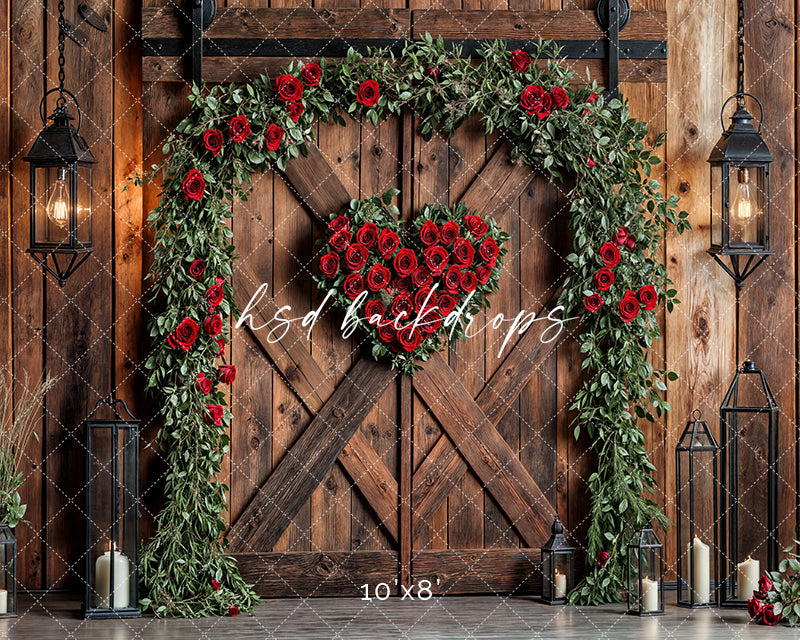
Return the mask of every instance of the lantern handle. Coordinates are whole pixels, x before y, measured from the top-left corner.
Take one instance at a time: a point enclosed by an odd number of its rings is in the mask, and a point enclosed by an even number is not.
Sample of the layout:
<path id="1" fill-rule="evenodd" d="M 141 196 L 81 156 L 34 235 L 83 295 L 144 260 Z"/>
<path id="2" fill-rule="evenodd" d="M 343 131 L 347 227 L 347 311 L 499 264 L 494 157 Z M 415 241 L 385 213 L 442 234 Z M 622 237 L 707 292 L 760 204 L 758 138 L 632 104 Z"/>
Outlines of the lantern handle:
<path id="1" fill-rule="evenodd" d="M 701 419 L 702 415 L 699 409 L 695 409 L 692 413 L 692 417 L 697 421 Z"/>
<path id="2" fill-rule="evenodd" d="M 82 124 L 82 112 L 79 103 L 73 94 L 68 90 L 55 87 L 45 93 L 40 104 L 40 117 L 44 126 L 47 126 L 47 119 L 45 116 L 45 109 L 48 96 L 52 93 L 58 91 L 60 94 L 62 100 L 65 93 L 68 95 L 76 105 L 78 116 L 78 124 L 76 133 L 80 132 Z M 65 99 L 62 104 L 66 102 Z"/>
<path id="3" fill-rule="evenodd" d="M 752 94 L 745 92 L 744 92 L 731 95 L 724 103 L 720 113 L 720 121 L 723 132 L 723 134 L 727 133 L 724 121 L 724 111 L 732 99 L 737 99 L 742 105 L 745 97 L 749 97 L 756 101 L 760 109 L 759 124 L 757 132 L 760 136 L 761 132 L 764 112 L 762 103 L 757 97 Z"/>

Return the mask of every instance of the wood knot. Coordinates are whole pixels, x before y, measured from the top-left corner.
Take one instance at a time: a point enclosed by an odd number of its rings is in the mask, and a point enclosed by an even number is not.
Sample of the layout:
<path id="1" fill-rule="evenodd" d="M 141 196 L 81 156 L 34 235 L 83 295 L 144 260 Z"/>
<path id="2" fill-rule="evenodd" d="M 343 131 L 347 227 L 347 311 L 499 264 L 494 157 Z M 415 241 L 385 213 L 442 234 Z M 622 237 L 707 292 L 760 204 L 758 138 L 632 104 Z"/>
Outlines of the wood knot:
<path id="1" fill-rule="evenodd" d="M 695 338 L 703 342 L 707 342 L 710 334 L 710 327 L 707 319 L 703 314 L 701 309 L 697 311 L 693 320 Z"/>
<path id="2" fill-rule="evenodd" d="M 483 462 L 487 464 L 489 466 L 493 466 L 493 461 L 490 455 L 486 454 L 485 453 L 482 457 Z"/>
<path id="3" fill-rule="evenodd" d="M 250 445 L 252 449 L 256 450 L 260 446 L 260 442 L 259 438 L 253 436 L 250 440 Z"/>
<path id="4" fill-rule="evenodd" d="M 335 407 L 333 410 L 333 416 L 339 419 L 343 419 L 345 415 L 345 410 L 340 407 Z"/>
<path id="5" fill-rule="evenodd" d="M 298 367 L 294 365 L 290 365 L 286 370 L 285 375 L 288 380 L 293 381 L 298 380 L 300 371 Z"/>
<path id="6" fill-rule="evenodd" d="M 679 185 L 679 190 L 681 194 L 685 194 L 689 192 L 691 188 L 689 182 L 685 181 L 681 181 Z"/>
<path id="7" fill-rule="evenodd" d="M 433 485 L 435 481 L 434 477 L 431 475 L 427 475 L 424 481 L 425 485 L 429 487 Z"/>

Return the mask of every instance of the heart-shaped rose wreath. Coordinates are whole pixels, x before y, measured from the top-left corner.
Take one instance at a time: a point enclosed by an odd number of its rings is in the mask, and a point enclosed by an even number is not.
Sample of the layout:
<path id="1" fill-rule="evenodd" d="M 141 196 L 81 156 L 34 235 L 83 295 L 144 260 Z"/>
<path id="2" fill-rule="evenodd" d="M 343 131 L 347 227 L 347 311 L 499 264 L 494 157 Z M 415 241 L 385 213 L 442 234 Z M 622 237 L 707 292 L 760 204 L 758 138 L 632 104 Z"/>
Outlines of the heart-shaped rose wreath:
<path id="1" fill-rule="evenodd" d="M 499 229 L 494 220 L 484 218 L 460 204 L 454 207 L 426 205 L 405 230 L 398 218 L 400 213 L 390 201 L 400 192 L 394 189 L 380 196 L 376 195 L 364 200 L 352 200 L 347 213 L 332 216 L 328 226 L 329 236 L 319 262 L 321 275 L 313 276 L 320 290 L 331 293 L 334 305 L 346 310 L 342 333 L 349 335 L 355 327 L 360 328 L 372 343 L 371 352 L 374 358 L 391 358 L 392 366 L 410 375 L 419 367 L 418 360 L 426 360 L 445 343 L 464 337 L 470 318 L 488 304 L 485 296 L 496 290 L 508 235 Z"/>

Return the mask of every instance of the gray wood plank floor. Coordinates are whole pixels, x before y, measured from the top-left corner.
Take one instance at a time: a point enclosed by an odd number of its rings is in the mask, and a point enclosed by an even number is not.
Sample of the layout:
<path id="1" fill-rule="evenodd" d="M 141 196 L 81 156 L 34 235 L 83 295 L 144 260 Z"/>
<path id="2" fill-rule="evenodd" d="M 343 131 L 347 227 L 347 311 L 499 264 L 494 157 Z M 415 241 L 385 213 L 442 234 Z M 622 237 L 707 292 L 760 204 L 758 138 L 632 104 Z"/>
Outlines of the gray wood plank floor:
<path id="1" fill-rule="evenodd" d="M 79 618 L 80 601 L 62 595 L 28 596 L 21 597 L 19 618 L 0 620 L 0 637 L 22 640 L 86 640 L 187 639 L 244 640 L 267 639 L 307 640 L 381 640 L 385 639 L 446 640 L 478 639 L 515 640 L 568 638 L 574 640 L 609 638 L 615 640 L 644 640 L 663 638 L 679 640 L 787 638 L 799 638 L 800 632 L 786 627 L 767 628 L 750 623 L 746 612 L 717 609 L 690 611 L 668 604 L 666 616 L 655 618 L 637 618 L 625 615 L 622 605 L 613 605 L 594 608 L 548 607 L 530 598 L 511 598 L 496 596 L 434 598 L 425 602 L 393 599 L 368 602 L 353 598 L 299 599 L 270 600 L 259 606 L 254 615 L 197 620 L 143 618 L 135 620 L 85 621 Z"/>

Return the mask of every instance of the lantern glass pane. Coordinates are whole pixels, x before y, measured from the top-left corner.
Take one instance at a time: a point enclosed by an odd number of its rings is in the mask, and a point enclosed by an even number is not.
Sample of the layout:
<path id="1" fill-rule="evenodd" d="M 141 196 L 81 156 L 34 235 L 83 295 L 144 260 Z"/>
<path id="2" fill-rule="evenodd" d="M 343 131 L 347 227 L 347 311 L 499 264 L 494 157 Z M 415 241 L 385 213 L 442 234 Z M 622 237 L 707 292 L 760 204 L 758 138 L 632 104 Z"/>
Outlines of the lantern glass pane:
<path id="1" fill-rule="evenodd" d="M 543 552 L 542 557 L 542 598 L 547 601 L 554 599 L 555 586 L 552 579 L 553 573 L 553 554 L 550 552 Z"/>
<path id="2" fill-rule="evenodd" d="M 58 245 L 69 247 L 69 173 L 66 167 L 36 167 L 34 205 L 35 243 L 40 244 Z"/>
<path id="3" fill-rule="evenodd" d="M 764 211 L 763 167 L 741 167 L 731 166 L 729 179 L 730 191 L 730 242 L 732 246 L 739 244 L 751 245 L 763 243 Z"/>
<path id="4" fill-rule="evenodd" d="M 0 529 L 0 617 L 12 615 L 16 615 L 16 540 L 10 528 L 3 525 Z"/>
<path id="5" fill-rule="evenodd" d="M 90 164 L 89 166 L 79 166 L 77 173 L 77 239 L 80 244 L 91 244 L 92 238 L 92 169 Z"/>
<path id="6" fill-rule="evenodd" d="M 723 195 L 724 187 L 722 179 L 723 172 L 721 165 L 711 165 L 711 244 L 714 246 L 721 246 L 723 242 L 722 232 L 723 226 Z"/>

